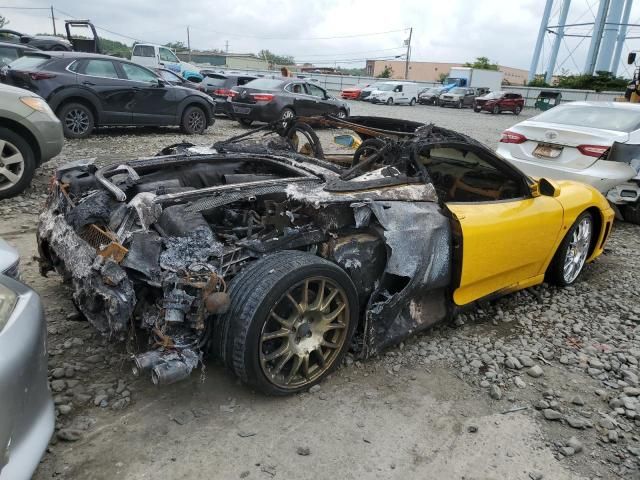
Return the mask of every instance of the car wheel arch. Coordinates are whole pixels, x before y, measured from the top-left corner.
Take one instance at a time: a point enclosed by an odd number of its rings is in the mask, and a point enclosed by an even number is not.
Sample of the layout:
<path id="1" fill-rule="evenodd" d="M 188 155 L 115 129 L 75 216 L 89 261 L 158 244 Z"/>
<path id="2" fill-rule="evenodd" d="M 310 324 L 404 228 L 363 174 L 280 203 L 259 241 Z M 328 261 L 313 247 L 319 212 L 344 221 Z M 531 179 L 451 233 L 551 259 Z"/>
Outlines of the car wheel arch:
<path id="1" fill-rule="evenodd" d="M 38 142 L 36 138 L 30 130 L 23 125 L 15 121 L 11 120 L 7 118 L 0 118 L 0 126 L 11 130 L 25 138 L 25 139 L 29 145 L 33 150 L 35 156 L 36 164 L 40 165 L 42 161 L 42 153 Z"/>
<path id="2" fill-rule="evenodd" d="M 96 127 L 100 122 L 100 111 L 99 102 L 97 105 L 94 100 L 89 98 L 85 95 L 76 95 L 72 94 L 66 96 L 58 101 L 53 105 L 49 104 L 53 107 L 52 108 L 58 117 L 62 108 L 66 105 L 70 103 L 78 103 L 83 105 L 90 109 L 93 115 Z"/>
<path id="3" fill-rule="evenodd" d="M 186 109 L 193 106 L 197 107 L 202 109 L 205 115 L 207 126 L 208 127 L 214 124 L 214 120 L 212 116 L 211 107 L 206 102 L 206 101 L 194 96 L 192 96 L 184 99 L 179 105 L 177 117 L 177 121 L 180 122 L 183 116 Z"/>

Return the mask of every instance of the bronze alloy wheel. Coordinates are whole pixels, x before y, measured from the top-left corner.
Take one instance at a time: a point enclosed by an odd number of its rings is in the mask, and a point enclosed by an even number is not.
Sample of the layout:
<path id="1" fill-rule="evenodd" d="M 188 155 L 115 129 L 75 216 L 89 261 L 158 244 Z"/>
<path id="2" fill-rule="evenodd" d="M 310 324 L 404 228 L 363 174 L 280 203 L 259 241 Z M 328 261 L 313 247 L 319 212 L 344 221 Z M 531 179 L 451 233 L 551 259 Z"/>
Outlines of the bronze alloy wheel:
<path id="1" fill-rule="evenodd" d="M 296 389 L 313 382 L 333 366 L 342 349 L 348 334 L 351 311 L 348 298 L 344 290 L 332 279 L 320 276 L 314 276 L 299 282 L 290 288 L 275 302 L 261 331 L 259 344 L 260 352 L 260 365 L 266 377 L 275 385 L 284 389 Z"/>

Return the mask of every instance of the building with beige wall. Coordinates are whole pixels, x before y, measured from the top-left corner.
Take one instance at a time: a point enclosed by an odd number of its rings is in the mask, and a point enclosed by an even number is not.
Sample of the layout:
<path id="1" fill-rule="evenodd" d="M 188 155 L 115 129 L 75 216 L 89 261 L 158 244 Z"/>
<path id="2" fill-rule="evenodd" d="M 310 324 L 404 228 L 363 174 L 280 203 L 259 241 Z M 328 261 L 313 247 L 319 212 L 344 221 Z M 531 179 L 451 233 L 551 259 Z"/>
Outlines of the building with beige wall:
<path id="1" fill-rule="evenodd" d="M 448 75 L 450 68 L 463 66 L 463 63 L 429 62 L 411 61 L 409 64 L 408 80 L 439 82 L 441 79 L 441 75 Z M 381 74 L 388 65 L 392 70 L 392 74 L 391 78 L 398 79 L 404 79 L 405 67 L 405 62 L 400 60 L 367 60 L 366 65 L 366 71 L 368 76 L 377 76 Z M 527 81 L 528 71 L 510 67 L 500 66 L 498 69 L 504 73 L 503 83 L 513 85 L 525 85 Z"/>

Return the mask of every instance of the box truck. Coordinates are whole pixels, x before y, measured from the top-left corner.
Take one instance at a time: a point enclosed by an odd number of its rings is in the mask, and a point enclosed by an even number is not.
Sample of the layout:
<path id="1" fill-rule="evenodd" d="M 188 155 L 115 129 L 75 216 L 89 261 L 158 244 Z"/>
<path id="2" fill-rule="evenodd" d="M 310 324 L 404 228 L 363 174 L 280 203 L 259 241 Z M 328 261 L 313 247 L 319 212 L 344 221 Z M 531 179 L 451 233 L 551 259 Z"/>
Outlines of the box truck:
<path id="1" fill-rule="evenodd" d="M 456 87 L 488 88 L 492 91 L 500 91 L 503 78 L 503 73 L 499 71 L 479 69 L 468 67 L 451 67 L 449 74 L 443 83 L 449 90 Z"/>

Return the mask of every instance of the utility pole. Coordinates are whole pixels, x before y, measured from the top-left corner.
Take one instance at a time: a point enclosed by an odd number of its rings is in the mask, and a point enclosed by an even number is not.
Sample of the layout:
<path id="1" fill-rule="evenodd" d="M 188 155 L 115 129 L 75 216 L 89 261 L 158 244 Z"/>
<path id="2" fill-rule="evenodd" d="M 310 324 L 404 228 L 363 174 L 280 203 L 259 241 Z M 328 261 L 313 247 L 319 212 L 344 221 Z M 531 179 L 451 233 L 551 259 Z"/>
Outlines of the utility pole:
<path id="1" fill-rule="evenodd" d="M 405 41 L 405 42 L 407 46 L 406 58 L 405 67 L 405 80 L 408 80 L 409 68 L 410 56 L 410 52 L 412 33 L 412 27 L 410 27 L 410 31 L 408 40 Z"/>
<path id="2" fill-rule="evenodd" d="M 57 35 L 56 28 L 54 13 L 54 9 L 52 5 L 51 4 L 50 10 L 51 8 L 51 16 L 53 28 L 53 32 L 54 36 Z"/>
<path id="3" fill-rule="evenodd" d="M 187 26 L 187 38 L 188 54 L 189 62 L 191 62 L 192 61 L 191 56 L 190 36 L 189 26 Z"/>
<path id="4" fill-rule="evenodd" d="M 229 51 L 229 42 L 230 41 L 226 40 L 225 45 L 225 51 L 228 55 Z"/>

